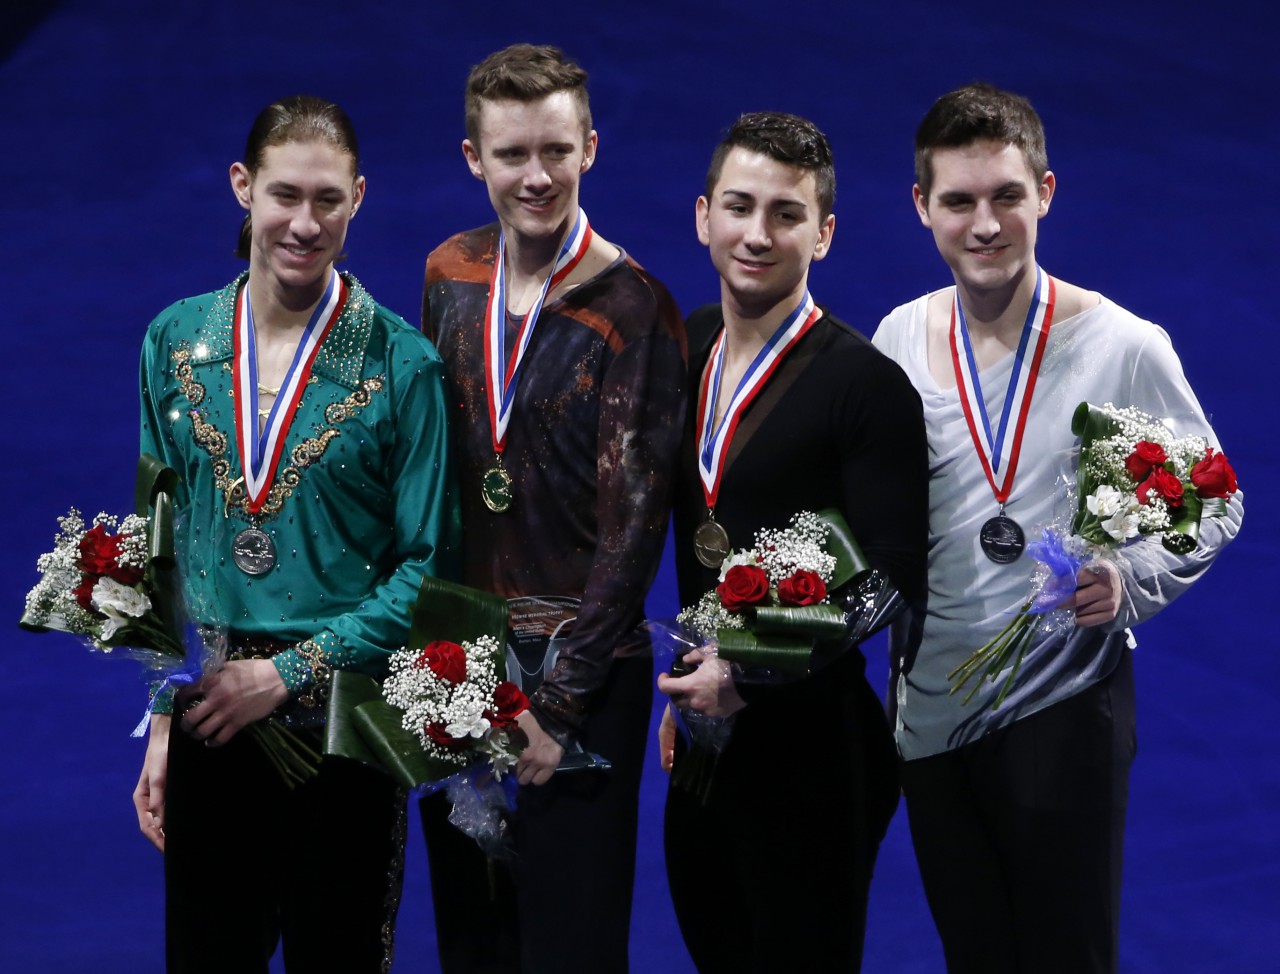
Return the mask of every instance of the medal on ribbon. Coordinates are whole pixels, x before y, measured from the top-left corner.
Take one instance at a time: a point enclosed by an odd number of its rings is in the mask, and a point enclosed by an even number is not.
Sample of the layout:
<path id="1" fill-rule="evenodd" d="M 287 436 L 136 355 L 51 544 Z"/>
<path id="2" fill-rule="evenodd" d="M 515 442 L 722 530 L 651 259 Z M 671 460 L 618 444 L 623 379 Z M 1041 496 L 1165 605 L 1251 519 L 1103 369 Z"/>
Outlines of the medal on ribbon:
<path id="1" fill-rule="evenodd" d="M 580 207 L 576 219 L 562 244 L 553 267 L 517 332 L 513 349 L 508 353 L 506 346 L 505 232 L 500 234 L 485 313 L 484 350 L 486 393 L 495 460 L 493 466 L 484 473 L 481 484 L 482 500 L 492 513 L 504 513 L 513 503 L 513 480 L 502 464 L 502 456 L 522 364 L 531 341 L 542 306 L 548 293 L 568 277 L 587 253 L 593 233 L 585 213 Z"/>
<path id="2" fill-rule="evenodd" d="M 715 519 L 714 512 L 728 448 L 741 417 L 784 358 L 822 316 L 807 290 L 800 305 L 784 319 L 757 354 L 739 381 L 719 423 L 715 423 L 715 405 L 718 400 L 723 375 L 726 335 L 723 330 L 712 351 L 703 375 L 698 411 L 698 467 L 708 511 L 706 519 L 694 530 L 695 554 L 701 564 L 711 569 L 718 569 L 731 550 L 728 534 Z"/>
<path id="3" fill-rule="evenodd" d="M 957 289 L 952 308 L 949 342 L 959 398 L 970 433 L 985 474 L 999 507 L 999 513 L 984 523 L 979 534 L 980 547 L 991 561 L 1004 565 L 1017 560 L 1027 547 L 1022 526 L 1005 513 L 1005 505 L 1011 493 L 1030 407 L 1052 322 L 1055 299 L 1054 280 L 1037 266 L 1036 286 L 1015 354 L 1003 407 L 994 431 L 984 400 L 976 362 Z"/>
<path id="4" fill-rule="evenodd" d="M 276 565 L 276 550 L 272 538 L 256 524 L 256 517 L 267 500 L 284 448 L 284 444 L 321 343 L 340 314 L 347 298 L 347 287 L 336 271 L 331 269 L 330 280 L 302 334 L 292 360 L 261 431 L 258 424 L 258 368 L 250 286 L 247 281 L 238 296 L 233 334 L 233 387 L 235 398 L 236 441 L 241 461 L 245 509 L 255 523 L 238 533 L 232 543 L 232 560 L 244 572 L 255 577 L 269 572 Z"/>

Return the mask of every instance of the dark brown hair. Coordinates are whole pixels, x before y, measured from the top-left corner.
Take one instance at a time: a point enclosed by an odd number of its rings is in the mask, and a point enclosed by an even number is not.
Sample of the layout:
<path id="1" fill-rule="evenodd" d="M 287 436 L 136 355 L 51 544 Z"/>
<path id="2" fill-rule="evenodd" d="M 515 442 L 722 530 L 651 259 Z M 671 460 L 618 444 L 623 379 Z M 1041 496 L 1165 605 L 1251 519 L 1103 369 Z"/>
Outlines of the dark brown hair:
<path id="1" fill-rule="evenodd" d="M 964 147 L 981 140 L 989 140 L 1017 147 L 1038 184 L 1043 181 L 1048 165 L 1044 128 L 1040 118 L 1027 99 L 985 83 L 975 82 L 944 95 L 934 103 L 918 127 L 915 140 L 915 180 L 927 203 L 933 180 L 932 155 L 936 149 Z"/>
<path id="2" fill-rule="evenodd" d="M 248 134 L 243 162 L 252 177 L 262 165 L 267 147 L 293 143 L 325 142 L 352 157 L 353 178 L 359 174 L 359 149 L 353 125 L 346 113 L 336 104 L 314 96 L 296 95 L 273 102 L 259 113 Z M 236 254 L 240 258 L 249 259 L 252 233 L 250 216 L 246 215 L 242 224 Z"/>
<path id="3" fill-rule="evenodd" d="M 567 60 L 562 51 L 554 46 L 519 43 L 494 53 L 472 69 L 467 80 L 465 100 L 465 121 L 467 137 L 478 150 L 481 107 L 484 101 L 504 100 L 534 102 L 563 90 L 571 93 L 577 104 L 582 126 L 584 141 L 593 128 L 587 88 L 587 72 L 574 62 Z"/>
<path id="4" fill-rule="evenodd" d="M 813 122 L 793 114 L 778 112 L 755 112 L 742 115 L 728 130 L 714 150 L 707 174 L 706 193 L 708 200 L 712 197 L 726 158 L 732 149 L 738 147 L 769 157 L 781 163 L 812 172 L 815 177 L 816 193 L 821 219 L 825 219 L 833 210 L 836 190 L 833 156 L 828 140 Z"/>

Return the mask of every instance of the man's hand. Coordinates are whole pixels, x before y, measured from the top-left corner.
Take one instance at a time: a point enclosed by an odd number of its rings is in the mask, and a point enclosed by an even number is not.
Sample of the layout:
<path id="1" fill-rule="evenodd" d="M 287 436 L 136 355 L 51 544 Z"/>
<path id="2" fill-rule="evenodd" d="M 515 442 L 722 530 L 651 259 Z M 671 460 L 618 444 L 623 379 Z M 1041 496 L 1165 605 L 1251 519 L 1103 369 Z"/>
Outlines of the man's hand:
<path id="1" fill-rule="evenodd" d="M 674 763 L 674 749 L 677 731 L 677 727 L 673 709 L 670 703 L 664 710 L 658 731 L 659 755 L 662 769 L 670 774 Z"/>
<path id="2" fill-rule="evenodd" d="M 1085 627 L 1103 625 L 1115 619 L 1119 612 L 1123 591 L 1122 579 L 1115 566 L 1103 559 L 1082 568 L 1078 574 L 1076 592 L 1062 607 L 1075 609 L 1077 626 Z"/>
<path id="3" fill-rule="evenodd" d="M 163 853 L 165 844 L 164 821 L 168 742 L 171 723 L 171 716 L 153 714 L 150 721 L 150 730 L 145 758 L 139 779 L 132 796 L 138 818 L 139 827 L 144 836 Z"/>
<path id="4" fill-rule="evenodd" d="M 715 656 L 698 649 L 686 654 L 683 663 L 698 665 L 692 674 L 681 677 L 672 677 L 664 673 L 659 675 L 657 685 L 659 691 L 669 696 L 673 705 L 682 710 L 696 710 L 708 716 L 723 718 L 731 715 L 746 706 L 733 683 L 729 664 Z"/>
<path id="5" fill-rule="evenodd" d="M 517 724 L 528 740 L 527 744 L 521 752 L 516 765 L 517 778 L 521 785 L 540 785 L 549 781 L 559 765 L 564 753 L 564 748 L 542 729 L 532 711 L 526 710 L 517 716 Z"/>
<path id="6" fill-rule="evenodd" d="M 196 700 L 181 719 L 181 728 L 210 747 L 224 745 L 242 728 L 255 721 L 265 718 L 288 699 L 288 691 L 271 660 L 230 660 L 220 670 L 207 674 L 195 684 L 179 692 L 178 701 Z"/>

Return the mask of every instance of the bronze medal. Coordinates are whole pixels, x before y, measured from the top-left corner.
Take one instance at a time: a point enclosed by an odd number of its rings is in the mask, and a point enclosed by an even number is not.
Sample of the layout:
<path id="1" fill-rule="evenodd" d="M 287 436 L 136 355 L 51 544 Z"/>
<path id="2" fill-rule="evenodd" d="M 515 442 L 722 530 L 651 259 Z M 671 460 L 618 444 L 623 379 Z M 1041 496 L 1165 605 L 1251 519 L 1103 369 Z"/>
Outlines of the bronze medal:
<path id="1" fill-rule="evenodd" d="M 273 541 L 267 533 L 255 527 L 249 527 L 238 533 L 232 543 L 232 557 L 235 564 L 241 571 L 250 576 L 260 576 L 270 571 L 276 565 L 276 549 Z"/>
<path id="2" fill-rule="evenodd" d="M 1018 523 L 1002 513 L 984 522 L 979 537 L 980 545 L 985 555 L 992 561 L 998 564 L 1008 564 L 1017 560 L 1024 553 L 1026 546 L 1024 532 Z"/>
<path id="3" fill-rule="evenodd" d="M 500 464 L 496 464 L 483 475 L 481 487 L 483 500 L 487 508 L 495 514 L 503 513 L 509 509 L 513 501 L 512 478 Z"/>
<path id="4" fill-rule="evenodd" d="M 707 568 L 719 569 L 731 550 L 728 534 L 721 525 L 710 516 L 699 525 L 694 532 L 694 549 L 698 561 Z"/>

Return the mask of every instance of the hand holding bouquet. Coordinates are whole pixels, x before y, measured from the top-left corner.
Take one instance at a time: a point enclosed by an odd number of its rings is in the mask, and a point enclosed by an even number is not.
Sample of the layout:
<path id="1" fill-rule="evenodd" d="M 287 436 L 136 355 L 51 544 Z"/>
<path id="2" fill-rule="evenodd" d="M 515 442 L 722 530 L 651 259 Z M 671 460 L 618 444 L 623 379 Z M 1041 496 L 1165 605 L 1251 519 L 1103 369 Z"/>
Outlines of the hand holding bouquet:
<path id="1" fill-rule="evenodd" d="M 1203 436 L 1175 437 L 1165 423 L 1133 408 L 1081 403 L 1072 416 L 1072 431 L 1081 438 L 1075 490 L 1075 510 L 1069 533 L 1054 526 L 1045 527 L 1041 541 L 1028 546 L 1028 554 L 1039 562 L 1032 593 L 1005 628 L 949 674 L 952 695 L 979 676 L 963 702 L 969 703 L 984 679 L 992 682 L 1014 661 L 992 709 L 999 707 L 1012 687 L 1026 653 L 1050 613 L 1072 597 L 1080 568 L 1143 538 L 1159 539 L 1165 548 L 1179 555 L 1195 550 L 1202 518 L 1225 515 L 1227 499 L 1237 490 L 1237 477 L 1226 457 L 1209 446 Z"/>
<path id="2" fill-rule="evenodd" d="M 222 665 L 227 654 L 226 630 L 211 626 L 189 627 L 175 567 L 172 499 L 177 485 L 177 474 L 152 456 L 139 458 L 136 495 L 138 513 L 121 518 L 100 512 L 89 527 L 75 508 L 58 520 L 59 529 L 53 550 L 40 556 L 36 565 L 42 577 L 28 595 L 20 626 L 34 632 L 64 632 L 81 638 L 92 650 L 141 662 L 153 684 L 152 701 L 178 684 L 189 684 Z M 250 724 L 247 730 L 290 787 L 315 776 L 321 756 L 303 740 L 273 718 Z M 133 736 L 142 735 L 150 715 L 150 708 Z"/>

